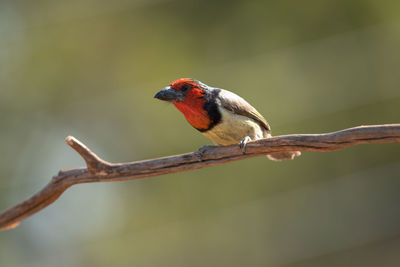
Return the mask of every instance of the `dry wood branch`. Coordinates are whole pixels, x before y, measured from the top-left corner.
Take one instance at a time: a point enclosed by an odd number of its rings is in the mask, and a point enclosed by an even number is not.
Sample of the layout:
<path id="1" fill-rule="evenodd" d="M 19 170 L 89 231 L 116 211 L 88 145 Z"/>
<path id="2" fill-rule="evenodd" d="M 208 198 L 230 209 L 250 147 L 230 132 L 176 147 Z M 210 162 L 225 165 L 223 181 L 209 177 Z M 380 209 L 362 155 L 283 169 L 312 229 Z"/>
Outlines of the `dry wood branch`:
<path id="1" fill-rule="evenodd" d="M 190 170 L 202 168 L 221 164 L 242 159 L 264 155 L 276 152 L 291 151 L 302 151 L 325 152 L 341 149 L 358 144 L 373 143 L 389 143 L 400 142 L 400 124 L 362 126 L 325 134 L 299 134 L 280 136 L 249 142 L 246 147 L 246 154 L 242 153 L 239 145 L 225 146 L 207 146 L 196 152 L 148 160 L 125 163 L 110 163 L 101 159 L 83 144 L 76 139 L 70 136 L 66 138 L 67 144 L 80 154 L 87 164 L 87 168 L 77 168 L 66 170 L 62 170 L 40 191 L 31 197 L 17 205 L 6 210 L 0 214 L 0 229 L 8 229 L 16 227 L 22 220 L 36 213 L 56 200 L 66 189 L 75 184 L 95 182 L 107 182 L 131 180 Z"/>

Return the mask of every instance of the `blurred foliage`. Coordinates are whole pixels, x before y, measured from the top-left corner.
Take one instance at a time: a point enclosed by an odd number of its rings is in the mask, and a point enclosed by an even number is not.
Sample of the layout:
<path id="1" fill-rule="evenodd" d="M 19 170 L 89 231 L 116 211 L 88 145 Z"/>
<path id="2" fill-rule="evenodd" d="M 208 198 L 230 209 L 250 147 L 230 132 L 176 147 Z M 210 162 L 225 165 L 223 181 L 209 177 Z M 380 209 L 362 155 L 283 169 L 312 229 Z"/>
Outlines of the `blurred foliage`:
<path id="1" fill-rule="evenodd" d="M 0 145 L 3 151 L 0 166 L 0 209 L 5 209 L 39 190 L 60 169 L 83 165 L 81 159 L 62 142 L 69 133 L 80 139 L 105 159 L 116 162 L 137 160 L 193 151 L 209 141 L 192 129 L 173 106 L 153 99 L 154 94 L 173 80 L 182 77 L 193 77 L 213 86 L 229 89 L 245 97 L 268 119 L 275 134 L 327 132 L 360 125 L 399 122 L 400 100 L 400 26 L 398 1 L 332 1 L 177 1 L 169 0 L 63 1 L 0 1 Z M 69 189 L 56 203 L 24 222 L 17 229 L 0 233 L 0 266 L 309 266 L 397 266 L 400 261 L 400 213 L 399 144 L 360 146 L 329 153 L 304 153 L 302 157 L 290 162 L 276 163 L 260 158 L 204 169 L 131 182 L 82 185 Z"/>

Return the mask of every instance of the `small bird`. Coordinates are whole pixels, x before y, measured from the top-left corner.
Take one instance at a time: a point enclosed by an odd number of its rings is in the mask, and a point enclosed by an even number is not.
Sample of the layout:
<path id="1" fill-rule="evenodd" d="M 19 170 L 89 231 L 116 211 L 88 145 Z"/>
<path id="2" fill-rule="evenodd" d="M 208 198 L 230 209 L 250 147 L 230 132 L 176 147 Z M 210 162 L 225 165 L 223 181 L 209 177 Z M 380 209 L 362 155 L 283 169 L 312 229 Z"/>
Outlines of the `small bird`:
<path id="1" fill-rule="evenodd" d="M 168 86 L 159 91 L 155 96 L 155 98 L 173 103 L 177 109 L 181 111 L 188 122 L 205 136 L 212 140 L 216 145 L 226 145 L 239 144 L 244 154 L 247 141 L 271 137 L 271 130 L 270 126 L 262 115 L 253 107 L 249 103 L 239 96 L 229 91 L 209 86 L 199 81 L 189 78 L 182 78 L 174 81 Z M 292 152 L 279 152 L 267 155 L 272 160 L 278 161 L 286 159 L 291 159 L 302 154 L 298 151 Z"/>

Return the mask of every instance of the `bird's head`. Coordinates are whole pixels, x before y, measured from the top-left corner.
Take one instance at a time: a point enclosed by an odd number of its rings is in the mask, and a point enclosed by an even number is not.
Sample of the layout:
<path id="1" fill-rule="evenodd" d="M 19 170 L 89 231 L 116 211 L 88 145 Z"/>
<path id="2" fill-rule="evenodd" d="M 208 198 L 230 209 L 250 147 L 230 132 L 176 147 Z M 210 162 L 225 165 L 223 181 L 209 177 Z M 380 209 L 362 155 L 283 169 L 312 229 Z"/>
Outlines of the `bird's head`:
<path id="1" fill-rule="evenodd" d="M 174 81 L 168 86 L 159 91 L 155 96 L 155 98 L 166 101 L 174 103 L 179 102 L 185 102 L 189 103 L 195 101 L 200 98 L 204 97 L 207 87 L 206 85 L 196 80 L 188 78 L 182 78 Z"/>
<path id="2" fill-rule="evenodd" d="M 200 130 L 208 128 L 210 124 L 210 119 L 208 115 L 207 110 L 205 110 L 205 105 L 207 101 L 207 97 L 210 92 L 211 88 L 204 84 L 199 81 L 193 79 L 187 78 L 182 78 L 174 81 L 168 86 L 159 91 L 155 96 L 155 98 L 165 101 L 172 102 L 175 106 L 175 107 L 181 111 L 192 126 Z"/>

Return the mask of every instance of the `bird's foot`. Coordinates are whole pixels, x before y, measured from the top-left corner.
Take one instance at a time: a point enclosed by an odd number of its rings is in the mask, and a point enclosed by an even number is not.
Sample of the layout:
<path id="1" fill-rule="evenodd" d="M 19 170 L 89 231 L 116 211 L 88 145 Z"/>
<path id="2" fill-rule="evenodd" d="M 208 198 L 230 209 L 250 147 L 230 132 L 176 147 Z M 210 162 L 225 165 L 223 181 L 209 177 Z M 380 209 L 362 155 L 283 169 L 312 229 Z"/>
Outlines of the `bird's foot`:
<path id="1" fill-rule="evenodd" d="M 195 153 L 194 151 L 194 155 L 198 161 L 203 161 L 203 155 L 204 153 L 207 149 L 208 148 L 212 146 L 206 145 L 202 145 Z"/>
<path id="2" fill-rule="evenodd" d="M 239 144 L 243 154 L 247 153 L 246 152 L 246 146 L 248 142 L 252 140 L 249 136 L 244 137 L 241 141 L 240 144 Z"/>

